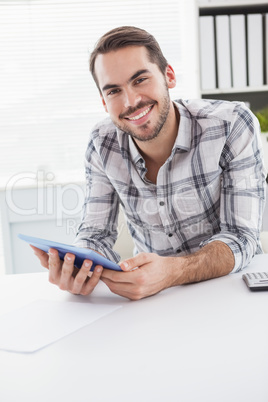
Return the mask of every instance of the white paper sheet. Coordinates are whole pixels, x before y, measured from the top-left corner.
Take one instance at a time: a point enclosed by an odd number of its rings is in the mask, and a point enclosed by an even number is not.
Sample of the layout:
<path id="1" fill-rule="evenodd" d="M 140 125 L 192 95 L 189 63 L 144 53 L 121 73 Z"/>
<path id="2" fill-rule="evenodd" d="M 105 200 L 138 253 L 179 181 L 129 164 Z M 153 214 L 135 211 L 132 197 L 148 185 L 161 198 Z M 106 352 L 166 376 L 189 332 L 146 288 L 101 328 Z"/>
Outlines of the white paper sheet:
<path id="1" fill-rule="evenodd" d="M 110 313 L 121 307 L 117 305 L 112 305 L 69 302 L 62 302 L 41 300 L 37 300 L 23 307 L 6 314 L 0 316 L 0 349 L 15 352 L 33 352 L 50 344 L 68 335 Z"/>

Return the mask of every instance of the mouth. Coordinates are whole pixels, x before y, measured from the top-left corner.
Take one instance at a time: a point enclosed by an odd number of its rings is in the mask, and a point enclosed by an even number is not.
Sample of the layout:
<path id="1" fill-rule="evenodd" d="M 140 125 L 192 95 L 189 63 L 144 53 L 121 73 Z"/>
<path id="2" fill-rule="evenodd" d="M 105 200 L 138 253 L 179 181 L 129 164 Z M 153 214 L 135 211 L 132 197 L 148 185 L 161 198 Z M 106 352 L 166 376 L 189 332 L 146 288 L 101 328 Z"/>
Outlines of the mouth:
<path id="1" fill-rule="evenodd" d="M 141 119 L 148 115 L 154 106 L 155 105 L 151 105 L 139 113 L 134 116 L 129 117 L 125 117 L 125 119 L 135 122 L 136 122 Z"/>

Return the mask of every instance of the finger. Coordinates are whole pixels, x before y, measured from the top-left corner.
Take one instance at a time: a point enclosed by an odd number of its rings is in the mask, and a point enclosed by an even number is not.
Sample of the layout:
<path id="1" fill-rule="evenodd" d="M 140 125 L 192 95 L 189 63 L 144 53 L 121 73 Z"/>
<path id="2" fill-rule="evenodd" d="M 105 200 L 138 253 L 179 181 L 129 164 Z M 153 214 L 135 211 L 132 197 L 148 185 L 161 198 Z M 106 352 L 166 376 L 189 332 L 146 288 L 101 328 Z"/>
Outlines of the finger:
<path id="1" fill-rule="evenodd" d="M 60 260 L 58 253 L 58 251 L 54 249 L 49 249 L 48 259 L 49 267 L 49 281 L 54 284 L 58 284 L 60 279 L 61 269 L 62 263 Z"/>
<path id="2" fill-rule="evenodd" d="M 106 269 L 104 269 L 102 273 L 102 275 L 101 279 L 106 279 L 110 281 L 115 282 L 128 283 L 133 282 L 133 277 L 134 271 L 132 272 L 123 272 Z"/>
<path id="3" fill-rule="evenodd" d="M 101 278 L 106 285 L 107 285 L 111 292 L 120 296 L 125 297 L 131 300 L 138 300 L 142 297 L 139 295 L 137 286 L 131 283 L 118 282 L 114 282 L 106 278 Z"/>
<path id="4" fill-rule="evenodd" d="M 95 288 L 99 281 L 101 277 L 101 275 L 103 271 L 103 267 L 99 265 L 98 264 L 95 268 L 91 277 L 84 285 L 81 291 L 82 296 L 83 295 L 87 295 L 91 293 Z"/>
<path id="5" fill-rule="evenodd" d="M 92 261 L 88 260 L 84 260 L 84 261 L 81 267 L 78 271 L 73 282 L 71 292 L 75 294 L 80 294 L 82 289 L 84 285 L 89 279 L 90 274 L 90 270 L 92 266 Z"/>
<path id="6" fill-rule="evenodd" d="M 120 288 L 124 289 L 132 283 L 130 282 L 116 282 L 107 278 L 104 278 L 102 275 L 101 279 L 110 289 L 116 286 L 116 287 L 120 287 Z"/>
<path id="7" fill-rule="evenodd" d="M 59 285 L 60 289 L 64 290 L 68 290 L 72 291 L 72 289 L 74 281 L 73 273 L 74 269 L 74 263 L 75 257 L 73 254 L 67 253 L 64 258 L 64 260 L 61 267 L 60 274 L 60 278 Z"/>
<path id="8" fill-rule="evenodd" d="M 135 268 L 140 267 L 143 265 L 144 265 L 152 260 L 152 254 L 150 253 L 141 253 L 137 255 L 136 256 L 123 261 L 119 264 L 122 270 L 125 271 L 129 271 L 134 269 Z"/>
<path id="9" fill-rule="evenodd" d="M 37 248 L 31 245 L 30 246 L 33 250 L 35 255 L 37 256 L 40 261 L 41 265 L 46 268 L 50 267 L 49 266 L 48 260 L 49 260 L 48 254 L 44 251 Z"/>

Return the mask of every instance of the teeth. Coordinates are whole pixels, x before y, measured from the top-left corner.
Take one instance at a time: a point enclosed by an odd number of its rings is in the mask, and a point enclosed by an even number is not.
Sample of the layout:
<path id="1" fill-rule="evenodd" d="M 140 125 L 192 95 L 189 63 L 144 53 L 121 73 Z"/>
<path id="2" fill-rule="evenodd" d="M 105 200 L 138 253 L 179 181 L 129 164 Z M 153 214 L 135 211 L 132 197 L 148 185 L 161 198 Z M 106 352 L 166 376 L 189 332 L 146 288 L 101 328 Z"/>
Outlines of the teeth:
<path id="1" fill-rule="evenodd" d="M 150 111 L 152 107 L 151 106 L 149 107 L 144 111 L 140 113 L 140 114 L 133 117 L 128 117 L 129 120 L 137 120 L 146 115 Z"/>

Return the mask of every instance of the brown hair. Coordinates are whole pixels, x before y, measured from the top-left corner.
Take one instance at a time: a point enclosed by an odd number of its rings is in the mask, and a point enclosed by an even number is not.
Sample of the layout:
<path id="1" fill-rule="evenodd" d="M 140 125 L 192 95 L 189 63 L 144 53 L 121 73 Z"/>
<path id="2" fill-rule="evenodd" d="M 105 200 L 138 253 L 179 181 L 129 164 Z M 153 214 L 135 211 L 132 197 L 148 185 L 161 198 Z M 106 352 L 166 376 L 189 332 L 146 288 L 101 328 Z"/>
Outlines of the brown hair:
<path id="1" fill-rule="evenodd" d="M 130 46 L 143 46 L 147 49 L 149 60 L 153 63 L 157 64 L 162 74 L 164 74 L 168 63 L 164 56 L 158 43 L 153 36 L 146 31 L 142 29 L 131 26 L 123 26 L 111 30 L 102 36 L 97 43 L 90 57 L 90 71 L 97 86 L 100 91 L 95 70 L 95 63 L 96 59 L 99 54 L 105 54 L 111 51 L 115 51 L 115 50 Z"/>

